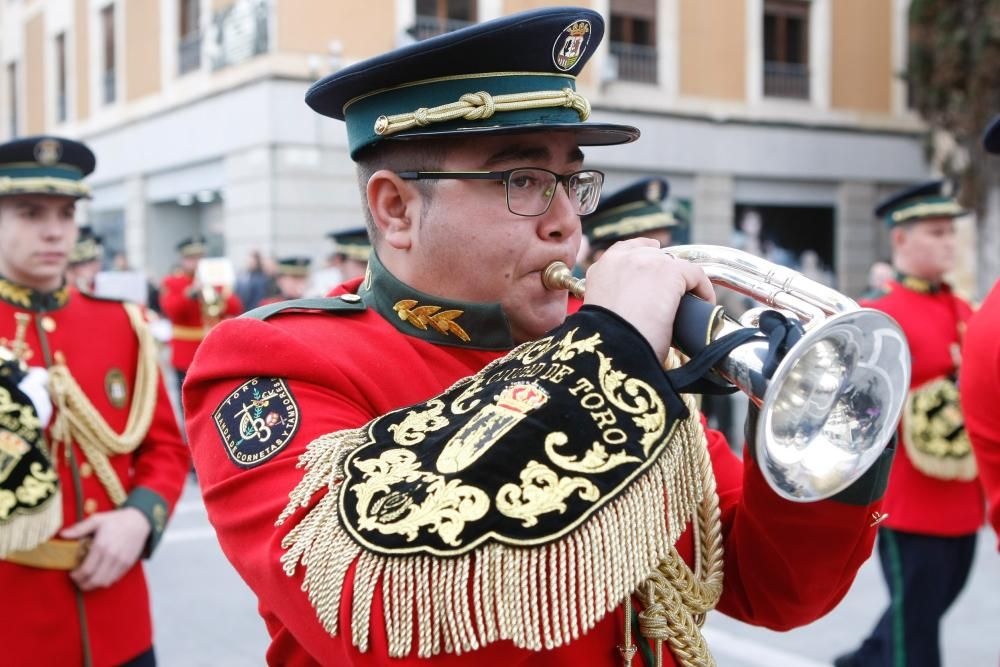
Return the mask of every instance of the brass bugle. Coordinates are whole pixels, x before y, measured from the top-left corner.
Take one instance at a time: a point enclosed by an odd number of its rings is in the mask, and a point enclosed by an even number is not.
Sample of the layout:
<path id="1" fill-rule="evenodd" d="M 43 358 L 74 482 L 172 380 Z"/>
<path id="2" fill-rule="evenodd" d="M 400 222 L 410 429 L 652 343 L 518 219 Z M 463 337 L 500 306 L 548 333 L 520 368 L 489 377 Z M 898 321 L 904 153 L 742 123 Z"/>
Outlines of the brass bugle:
<path id="1" fill-rule="evenodd" d="M 794 271 L 766 261 L 748 253 L 721 246 L 689 245 L 668 247 L 662 251 L 700 266 L 713 284 L 737 291 L 802 322 L 805 333 L 767 377 L 764 372 L 769 343 L 764 336 L 755 337 L 732 350 L 712 371 L 744 392 L 760 410 L 755 436 L 757 462 L 766 480 L 781 497 L 805 503 L 829 498 L 850 486 L 878 460 L 894 434 L 904 405 L 911 374 L 908 344 L 898 324 L 883 312 L 859 307 L 853 300 Z M 689 294 L 682 298 L 674 321 L 673 344 L 690 356 L 718 338 L 747 327 L 756 327 L 763 308 L 753 308 L 736 321 L 720 309 Z M 563 262 L 553 262 L 542 274 L 543 285 L 552 290 L 567 290 L 579 297 L 585 297 L 586 280 L 575 278 Z"/>

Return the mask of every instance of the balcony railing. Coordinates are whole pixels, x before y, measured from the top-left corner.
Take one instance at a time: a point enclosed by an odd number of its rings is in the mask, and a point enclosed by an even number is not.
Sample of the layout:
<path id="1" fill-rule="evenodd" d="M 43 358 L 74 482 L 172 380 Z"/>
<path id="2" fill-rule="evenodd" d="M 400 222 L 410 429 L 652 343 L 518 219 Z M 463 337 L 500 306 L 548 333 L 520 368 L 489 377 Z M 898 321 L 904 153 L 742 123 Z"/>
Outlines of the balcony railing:
<path id="1" fill-rule="evenodd" d="M 473 22 L 451 19 L 447 19 L 435 16 L 418 15 L 413 26 L 406 31 L 416 40 L 419 41 L 438 35 L 458 30 L 474 24 Z"/>
<path id="2" fill-rule="evenodd" d="M 614 59 L 617 69 L 617 76 L 619 80 L 656 84 L 658 80 L 658 54 L 655 46 L 640 45 L 623 42 L 610 42 L 610 52 Z"/>
<path id="3" fill-rule="evenodd" d="M 205 50 L 210 69 L 214 71 L 244 62 L 269 51 L 273 18 L 273 0 L 239 0 L 215 13 L 205 38 L 207 43 Z"/>
<path id="4" fill-rule="evenodd" d="M 806 64 L 777 62 L 764 62 L 764 95 L 768 97 L 776 97 L 800 99 L 809 99 L 810 93 L 809 69 Z"/>
<path id="5" fill-rule="evenodd" d="M 178 47 L 178 71 L 180 75 L 200 69 L 201 65 L 202 39 L 201 32 L 197 31 L 188 34 L 181 37 Z"/>

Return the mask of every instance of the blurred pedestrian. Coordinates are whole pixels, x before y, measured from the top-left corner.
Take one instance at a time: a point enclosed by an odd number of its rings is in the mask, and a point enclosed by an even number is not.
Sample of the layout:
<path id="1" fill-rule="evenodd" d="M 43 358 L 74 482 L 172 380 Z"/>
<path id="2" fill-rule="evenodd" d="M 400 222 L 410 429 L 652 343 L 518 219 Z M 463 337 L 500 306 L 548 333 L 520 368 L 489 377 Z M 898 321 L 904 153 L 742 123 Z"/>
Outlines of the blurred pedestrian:
<path id="1" fill-rule="evenodd" d="M 880 260 L 873 263 L 869 269 L 867 283 L 867 288 L 860 298 L 866 300 L 876 299 L 887 293 L 890 284 L 895 277 L 895 271 L 890 262 Z"/>
<path id="2" fill-rule="evenodd" d="M 274 277 L 273 273 L 268 272 L 263 258 L 259 250 L 252 250 L 248 256 L 245 270 L 237 277 L 235 293 L 246 310 L 250 310 L 256 307 L 263 300 L 274 295 L 276 290 Z"/>
<path id="3" fill-rule="evenodd" d="M 983 498 L 969 441 L 963 423 L 957 386 L 963 333 L 973 309 L 953 293 L 943 276 L 955 266 L 956 249 L 954 218 L 966 213 L 954 198 L 949 181 L 938 180 L 906 189 L 881 202 L 874 213 L 889 225 L 895 276 L 884 295 L 861 305 L 883 310 L 899 322 L 908 340 L 912 358 L 911 386 L 899 432 L 904 448 L 894 459 L 879 530 L 878 551 L 891 600 L 870 636 L 853 652 L 835 660 L 836 667 L 896 666 L 935 667 L 941 664 L 940 620 L 965 585 L 972 563 L 977 532 L 983 522 Z"/>
<path id="4" fill-rule="evenodd" d="M 819 255 L 815 250 L 808 249 L 801 252 L 799 256 L 798 271 L 807 278 L 815 282 L 828 287 L 834 287 L 834 278 L 832 273 L 823 263 Z"/>
<path id="5" fill-rule="evenodd" d="M 585 217 L 582 221 L 584 233 L 589 243 L 590 251 L 582 266 L 584 270 L 600 258 L 608 248 L 616 242 L 638 237 L 654 239 L 661 247 L 670 246 L 672 239 L 672 229 L 680 223 L 672 212 L 662 205 L 669 195 L 669 182 L 662 178 L 652 177 L 641 179 L 615 192 L 603 197 L 594 213 Z"/>
<path id="6" fill-rule="evenodd" d="M 240 298 L 231 292 L 231 286 L 204 283 L 197 273 L 200 261 L 206 257 L 207 247 L 204 237 L 197 235 L 178 242 L 177 249 L 180 256 L 178 269 L 162 281 L 160 292 L 160 303 L 163 314 L 172 322 L 171 357 L 172 365 L 176 373 L 178 390 L 183 384 L 184 378 L 199 345 L 209 330 L 222 319 L 239 315 L 244 311 Z"/>
<path id="7" fill-rule="evenodd" d="M 77 200 L 90 194 L 83 179 L 95 169 L 95 156 L 84 144 L 57 137 L 30 137 L 0 145 L 0 337 L 0 578 L 4 612 L 0 628 L 3 665 L 130 665 L 140 667 L 155 665 L 150 608 L 140 557 L 149 557 L 159 543 L 171 511 L 182 490 L 189 462 L 158 368 L 155 346 L 141 306 L 83 293 L 63 279 L 78 234 L 73 215 Z"/>
<path id="8" fill-rule="evenodd" d="M 101 237 L 95 233 L 91 225 L 83 225 L 79 227 L 77 240 L 70 254 L 66 274 L 67 282 L 83 292 L 94 293 L 96 276 L 101 271 L 104 249 Z"/>
<path id="9" fill-rule="evenodd" d="M 277 295 L 263 299 L 258 305 L 267 305 L 295 299 L 302 299 L 305 295 L 309 284 L 311 259 L 302 255 L 277 259 L 277 273 L 275 280 L 278 290 Z"/>
<path id="10" fill-rule="evenodd" d="M 330 260 L 330 265 L 339 271 L 341 282 L 347 282 L 363 276 L 367 268 L 371 248 L 371 244 L 366 226 L 333 232 L 327 235 L 335 242 L 335 248 Z"/>

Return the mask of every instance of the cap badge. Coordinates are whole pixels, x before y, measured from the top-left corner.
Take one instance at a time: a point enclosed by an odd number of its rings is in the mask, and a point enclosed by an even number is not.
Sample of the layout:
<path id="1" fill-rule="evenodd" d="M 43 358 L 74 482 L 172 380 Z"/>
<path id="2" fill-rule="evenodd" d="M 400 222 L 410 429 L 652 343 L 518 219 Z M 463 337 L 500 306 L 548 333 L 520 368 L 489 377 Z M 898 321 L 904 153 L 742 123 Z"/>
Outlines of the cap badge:
<path id="1" fill-rule="evenodd" d="M 560 71 L 569 71 L 576 65 L 587 49 L 592 31 L 591 25 L 588 20 L 577 20 L 565 28 L 556 40 L 553 46 L 553 62 Z"/>
<path id="2" fill-rule="evenodd" d="M 62 155 L 62 144 L 57 140 L 49 138 L 40 141 L 35 145 L 34 152 L 35 159 L 42 165 L 49 166 L 57 163 Z"/>
<path id="3" fill-rule="evenodd" d="M 660 181 L 653 180 L 648 184 L 646 192 L 646 200 L 652 202 L 657 202 L 661 200 L 662 196 L 662 189 Z"/>

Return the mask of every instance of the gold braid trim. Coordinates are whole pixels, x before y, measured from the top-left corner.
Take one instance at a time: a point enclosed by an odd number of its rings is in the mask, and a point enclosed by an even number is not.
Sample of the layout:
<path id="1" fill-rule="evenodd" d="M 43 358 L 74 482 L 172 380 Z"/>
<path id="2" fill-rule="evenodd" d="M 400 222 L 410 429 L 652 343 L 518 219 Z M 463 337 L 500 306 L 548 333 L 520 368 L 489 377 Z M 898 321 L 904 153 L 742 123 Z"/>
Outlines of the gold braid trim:
<path id="1" fill-rule="evenodd" d="M 683 427 L 691 430 L 682 436 L 700 442 L 699 466 L 704 493 L 695 522 L 695 573 L 690 569 L 675 548 L 671 547 L 668 557 L 663 559 L 637 592 L 646 609 L 639 614 L 640 631 L 643 636 L 656 641 L 657 665 L 661 664 L 661 647 L 663 641 L 667 641 L 677 662 L 684 667 L 715 667 L 715 662 L 700 631 L 707 612 L 715 607 L 721 595 L 723 580 L 723 545 L 721 529 L 721 516 L 715 479 L 707 446 L 707 440 L 700 422 L 688 420 Z M 685 395 L 684 399 L 691 414 L 698 414 L 694 396 Z"/>
<path id="2" fill-rule="evenodd" d="M 356 561 L 351 622 L 352 641 L 362 653 L 369 649 L 372 598 L 380 581 L 385 607 L 384 621 L 390 657 L 403 657 L 414 652 L 423 659 L 442 653 L 462 654 L 503 639 L 534 651 L 566 645 L 594 627 L 644 582 L 661 561 L 672 562 L 673 546 L 697 510 L 704 514 L 707 529 L 702 536 L 706 580 L 686 587 L 683 599 L 694 601 L 699 614 L 712 607 L 719 596 L 713 591 L 721 586 L 721 544 L 718 527 L 718 506 L 698 411 L 692 410 L 690 417 L 673 430 L 671 440 L 657 460 L 623 492 L 565 538 L 538 547 L 516 548 L 492 542 L 462 556 L 443 558 L 424 555 L 395 556 L 362 550 L 341 524 L 338 503 L 346 455 L 368 442 L 368 427 L 325 434 L 310 443 L 298 464 L 306 470 L 302 480 L 289 495 L 289 502 L 275 524 L 279 526 L 312 501 L 320 490 L 327 491 L 281 541 L 286 553 L 280 558 L 286 575 L 293 576 L 300 565 L 304 568 L 303 586 L 325 630 L 332 635 L 340 633 L 339 616 L 346 573 Z M 479 375 L 487 374 L 506 358 L 491 362 Z M 467 378 L 456 383 L 452 390 L 474 380 Z"/>
<path id="3" fill-rule="evenodd" d="M 416 127 L 424 127 L 431 124 L 461 119 L 472 121 L 486 120 L 498 112 L 504 112 L 543 108 L 568 107 L 577 111 L 581 121 L 585 121 L 589 118 L 591 109 L 589 101 L 582 95 L 568 87 L 558 91 L 551 90 L 500 95 L 494 96 L 484 91 L 462 94 L 459 101 L 430 108 L 422 107 L 413 112 L 389 116 L 381 115 L 375 121 L 374 130 L 377 135 L 384 137 Z"/>
<path id="4" fill-rule="evenodd" d="M 115 432 L 89 400 L 72 375 L 70 370 L 58 352 L 56 362 L 49 370 L 49 390 L 57 409 L 56 418 L 51 428 L 54 442 L 68 445 L 75 441 L 80 447 L 115 506 L 122 504 L 128 495 L 109 460 L 110 456 L 131 453 L 142 443 L 147 434 L 152 420 L 157 394 L 158 368 L 156 343 L 146 323 L 140 307 L 130 303 L 122 303 L 137 336 L 139 345 L 136 375 L 133 387 L 134 391 L 125 431 L 120 434 Z"/>

